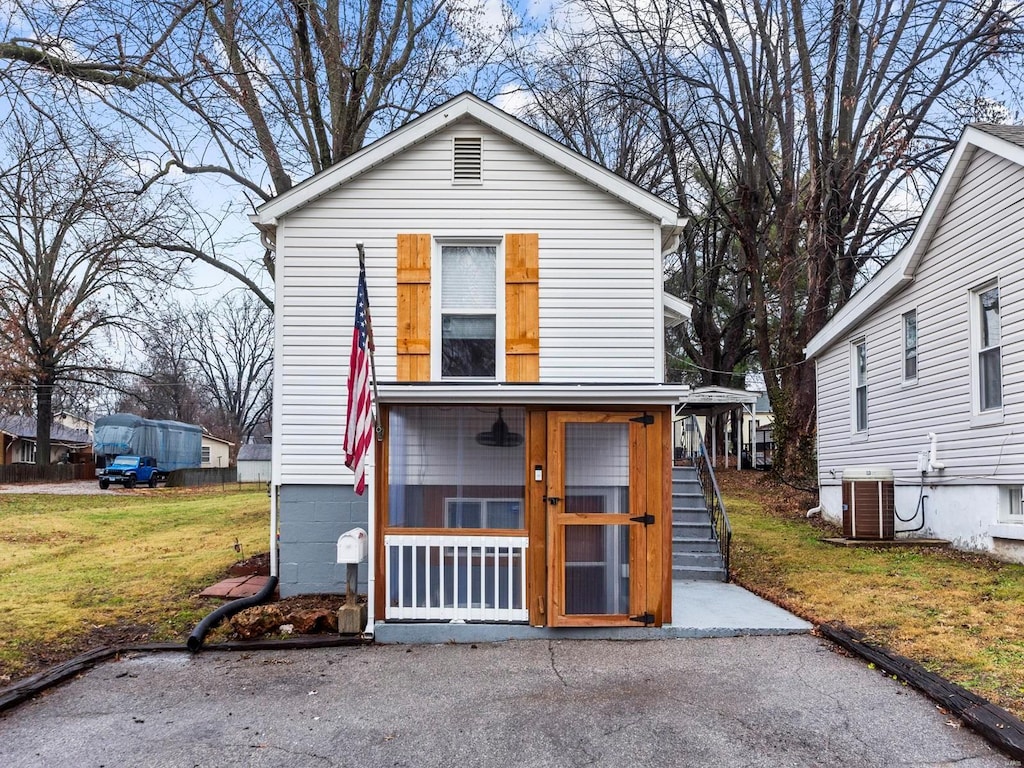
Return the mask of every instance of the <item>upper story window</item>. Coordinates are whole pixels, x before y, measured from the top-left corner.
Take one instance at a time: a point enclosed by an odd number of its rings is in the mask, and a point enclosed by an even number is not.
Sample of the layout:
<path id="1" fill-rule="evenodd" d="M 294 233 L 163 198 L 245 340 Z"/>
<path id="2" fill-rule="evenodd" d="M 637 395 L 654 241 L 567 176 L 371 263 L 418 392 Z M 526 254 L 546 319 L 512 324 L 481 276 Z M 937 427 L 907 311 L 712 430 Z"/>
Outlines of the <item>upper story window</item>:
<path id="1" fill-rule="evenodd" d="M 866 431 L 868 427 L 868 402 L 866 341 L 862 340 L 854 344 L 852 364 L 853 375 L 852 379 L 854 414 L 854 432 L 860 432 Z"/>
<path id="2" fill-rule="evenodd" d="M 978 395 L 977 404 L 980 412 L 1002 408 L 1001 367 L 1001 325 L 999 288 L 997 284 L 984 287 L 973 292 L 972 297 L 973 312 L 975 321 L 974 339 L 975 375 Z"/>
<path id="3" fill-rule="evenodd" d="M 441 244 L 441 338 L 440 361 L 442 378 L 496 378 L 497 327 L 497 245 Z"/>
<path id="4" fill-rule="evenodd" d="M 918 346 L 916 309 L 903 314 L 903 381 L 916 381 L 918 372 Z"/>

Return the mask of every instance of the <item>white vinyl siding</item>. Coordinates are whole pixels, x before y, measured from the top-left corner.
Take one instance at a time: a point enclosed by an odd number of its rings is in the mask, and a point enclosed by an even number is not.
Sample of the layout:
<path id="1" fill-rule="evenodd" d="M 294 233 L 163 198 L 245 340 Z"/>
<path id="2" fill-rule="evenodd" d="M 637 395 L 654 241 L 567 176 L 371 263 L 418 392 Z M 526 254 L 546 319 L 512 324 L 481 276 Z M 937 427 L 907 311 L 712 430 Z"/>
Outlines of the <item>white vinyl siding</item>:
<path id="1" fill-rule="evenodd" d="M 825 485 L 837 483 L 842 468 L 875 465 L 893 468 L 898 480 L 916 478 L 917 452 L 928 450 L 928 432 L 937 433 L 945 484 L 1024 484 L 1024 443 L 1013 436 L 1024 429 L 1024 258 L 1024 167 L 978 149 L 918 268 L 913 282 L 817 358 L 819 479 Z M 999 278 L 1002 370 L 1002 421 L 978 424 L 972 387 L 971 294 L 995 278 Z M 862 337 L 870 342 L 869 437 L 857 443 L 850 430 L 850 344 Z M 918 336 L 917 386 L 904 387 L 903 313 L 916 309 Z"/>
<path id="2" fill-rule="evenodd" d="M 650 383 L 663 381 L 660 222 L 478 124 L 468 120 L 439 133 L 284 217 L 278 225 L 277 334 L 275 441 L 280 457 L 279 483 L 335 483 L 350 475 L 342 460 L 347 363 L 351 341 L 357 271 L 355 240 L 365 243 L 368 290 L 376 347 L 376 370 L 380 382 L 396 380 L 396 238 L 398 233 L 429 233 L 436 241 L 491 241 L 516 231 L 539 234 L 540 382 Z M 481 136 L 485 150 L 483 182 L 475 185 L 452 185 L 453 138 Z M 499 337 L 499 359 L 505 354 Z"/>

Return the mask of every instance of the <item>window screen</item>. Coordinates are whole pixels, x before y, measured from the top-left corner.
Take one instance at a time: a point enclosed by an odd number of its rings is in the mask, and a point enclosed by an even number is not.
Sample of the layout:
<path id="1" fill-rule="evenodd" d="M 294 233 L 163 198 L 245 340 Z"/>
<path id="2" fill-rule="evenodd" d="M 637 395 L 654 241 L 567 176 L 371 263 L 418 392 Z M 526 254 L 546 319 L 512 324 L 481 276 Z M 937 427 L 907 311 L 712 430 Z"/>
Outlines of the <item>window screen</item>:
<path id="1" fill-rule="evenodd" d="M 508 445 L 495 445 L 492 437 L 499 419 L 505 426 L 497 432 L 523 437 L 525 427 L 525 409 L 502 407 L 499 418 L 498 407 L 478 406 L 395 406 L 389 413 L 388 486 L 389 526 L 410 528 L 525 529 L 525 441 L 507 440 Z"/>

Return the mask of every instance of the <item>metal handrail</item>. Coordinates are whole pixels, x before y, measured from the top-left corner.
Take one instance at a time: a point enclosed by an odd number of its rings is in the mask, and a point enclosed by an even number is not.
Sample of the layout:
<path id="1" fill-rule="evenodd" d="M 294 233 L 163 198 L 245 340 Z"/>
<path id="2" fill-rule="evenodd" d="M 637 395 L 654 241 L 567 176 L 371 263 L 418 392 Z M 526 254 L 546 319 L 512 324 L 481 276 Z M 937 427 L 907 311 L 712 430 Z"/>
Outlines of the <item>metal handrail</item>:
<path id="1" fill-rule="evenodd" d="M 699 425 L 694 415 L 689 415 L 696 440 L 689 447 L 689 457 L 696 470 L 712 525 L 728 577 L 729 572 L 732 531 L 724 503 L 721 496 L 712 464 L 709 459 Z"/>

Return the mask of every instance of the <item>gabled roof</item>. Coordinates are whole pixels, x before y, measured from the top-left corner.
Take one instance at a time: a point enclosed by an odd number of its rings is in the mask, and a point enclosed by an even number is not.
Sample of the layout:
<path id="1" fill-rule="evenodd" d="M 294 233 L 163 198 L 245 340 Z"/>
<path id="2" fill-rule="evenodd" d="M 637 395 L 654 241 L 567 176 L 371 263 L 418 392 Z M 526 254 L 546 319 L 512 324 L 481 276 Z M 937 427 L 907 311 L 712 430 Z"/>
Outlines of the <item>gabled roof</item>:
<path id="1" fill-rule="evenodd" d="M 824 351 L 872 312 L 913 281 L 917 268 L 933 237 L 977 149 L 985 150 L 1024 166 L 1024 126 L 1013 126 L 972 124 L 965 129 L 908 244 L 881 269 L 810 341 L 805 349 L 805 355 L 809 360 Z"/>
<path id="2" fill-rule="evenodd" d="M 217 437 L 205 431 L 204 429 L 201 436 L 201 440 L 208 440 L 224 444 L 225 445 L 232 446 L 235 444 L 227 440 Z"/>
<path id="3" fill-rule="evenodd" d="M 663 295 L 663 313 L 665 326 L 670 328 L 675 327 L 687 321 L 692 317 L 693 307 L 691 303 L 665 292 Z"/>
<path id="4" fill-rule="evenodd" d="M 240 447 L 237 457 L 237 461 L 272 461 L 272 444 L 268 443 L 247 443 Z"/>
<path id="5" fill-rule="evenodd" d="M 36 441 L 36 418 L 27 416 L 5 415 L 0 417 L 0 433 L 25 440 Z M 51 424 L 51 443 L 73 445 L 91 445 L 92 437 L 87 430 L 72 429 L 55 422 Z"/>
<path id="6" fill-rule="evenodd" d="M 250 220 L 262 226 L 275 226 L 278 219 L 305 205 L 438 132 L 464 119 L 472 118 L 530 151 L 627 203 L 659 221 L 663 227 L 675 227 L 682 223 L 676 207 L 557 142 L 550 137 L 469 93 L 463 93 L 376 141 L 342 161 L 319 173 L 259 207 Z"/>

